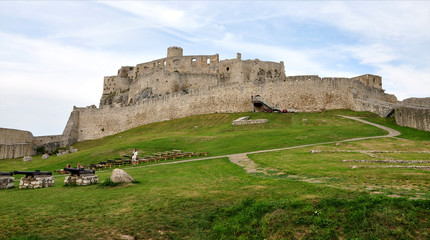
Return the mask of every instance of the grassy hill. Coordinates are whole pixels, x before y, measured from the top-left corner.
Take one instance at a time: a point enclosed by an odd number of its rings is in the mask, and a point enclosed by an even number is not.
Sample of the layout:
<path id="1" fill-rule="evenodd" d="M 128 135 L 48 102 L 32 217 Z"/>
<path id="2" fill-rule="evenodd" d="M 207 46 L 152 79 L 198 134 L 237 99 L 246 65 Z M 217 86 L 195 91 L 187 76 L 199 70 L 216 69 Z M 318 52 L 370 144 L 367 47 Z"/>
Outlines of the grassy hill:
<path id="1" fill-rule="evenodd" d="M 395 168 L 380 168 L 381 164 L 341 162 L 343 160 L 366 159 L 381 159 L 430 160 L 430 154 L 419 152 L 430 151 L 430 133 L 397 126 L 392 119 L 383 119 L 369 113 L 360 113 L 349 111 L 329 111 L 322 113 L 274 114 L 254 113 L 214 114 L 196 116 L 146 125 L 98 140 L 81 142 L 74 145 L 80 152 L 42 160 L 40 156 L 35 156 L 32 162 L 24 162 L 20 159 L 0 160 L 0 171 L 25 170 L 37 169 L 50 171 L 62 168 L 67 164 L 74 166 L 79 162 L 85 165 L 128 154 L 135 148 L 146 154 L 176 149 L 197 152 L 208 152 L 210 156 L 216 156 L 315 143 L 332 142 L 359 137 L 386 135 L 385 131 L 359 122 L 338 117 L 337 114 L 363 117 L 367 120 L 394 128 L 403 134 L 396 138 L 363 140 L 355 142 L 328 144 L 311 147 L 248 155 L 261 169 L 270 169 L 267 174 L 247 172 L 224 157 L 208 160 L 165 165 L 149 164 L 123 168 L 140 183 L 108 187 L 99 185 L 83 187 L 63 187 L 64 176 L 58 175 L 55 179 L 55 188 L 24 190 L 17 188 L 0 191 L 0 238 L 25 239 L 255 239 L 336 239 L 340 238 L 371 239 L 428 239 L 430 230 L 428 218 L 430 211 L 430 172 L 425 170 Z M 268 118 L 270 123 L 260 125 L 232 126 L 231 121 L 242 116 L 251 116 L 251 119 Z M 111 170 L 96 172 L 101 182 L 110 176 Z M 386 150 L 390 152 L 372 154 L 359 152 L 365 150 Z M 352 169 L 353 164 L 367 167 Z M 315 155 L 310 150 L 320 150 Z"/>

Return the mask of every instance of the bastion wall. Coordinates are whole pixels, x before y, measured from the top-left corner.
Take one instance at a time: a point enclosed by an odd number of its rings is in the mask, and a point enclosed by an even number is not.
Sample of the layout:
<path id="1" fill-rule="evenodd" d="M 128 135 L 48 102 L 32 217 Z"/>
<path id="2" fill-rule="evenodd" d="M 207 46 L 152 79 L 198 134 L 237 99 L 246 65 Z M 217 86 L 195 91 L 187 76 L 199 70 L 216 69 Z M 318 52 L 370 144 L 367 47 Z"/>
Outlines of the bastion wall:
<path id="1" fill-rule="evenodd" d="M 430 98 L 410 98 L 403 100 L 400 104 L 396 106 L 395 111 L 395 118 L 398 125 L 410 127 L 419 129 L 427 131 L 430 131 Z"/>
<path id="2" fill-rule="evenodd" d="M 80 141 L 96 139 L 130 129 L 144 124 L 175 119 L 195 115 L 213 113 L 246 112 L 252 110 L 251 96 L 259 95 L 269 103 L 284 108 L 293 108 L 298 112 L 315 112 L 333 109 L 349 109 L 357 111 L 369 111 L 386 117 L 396 108 L 396 120 L 399 125 L 409 126 L 429 131 L 429 119 L 430 99 L 408 99 L 399 104 L 395 95 L 386 94 L 382 88 L 382 78 L 376 75 L 368 74 L 350 78 L 326 77 L 322 78 L 316 75 L 286 76 L 284 63 L 255 60 L 243 60 L 240 53 L 233 59 L 220 60 L 218 54 L 184 56 L 181 47 L 169 47 L 166 57 L 133 66 L 124 66 L 119 69 L 117 75 L 104 77 L 103 91 L 98 108 L 94 105 L 83 108 L 74 107 L 62 135 L 33 137 L 30 132 L 15 130 L 0 131 L 0 139 L 9 139 L 4 143 L 0 141 L 0 159 L 34 154 L 37 148 L 42 147 L 48 152 Z"/>
<path id="3" fill-rule="evenodd" d="M 27 131 L 12 129 L 0 128 L 0 159 L 13 158 L 21 157 L 30 155 L 35 154 L 32 144 L 33 136 L 31 132 Z"/>
<path id="4" fill-rule="evenodd" d="M 134 105 L 122 107 L 84 108 L 74 108 L 79 115 L 78 141 L 95 139 L 114 134 L 144 124 L 180 118 L 199 114 L 252 111 L 251 99 L 252 95 L 261 95 L 269 102 L 278 105 L 296 109 L 302 112 L 310 112 L 334 109 L 350 109 L 367 111 L 368 108 L 357 103 L 360 97 L 364 99 L 373 98 L 387 104 L 393 104 L 397 101 L 393 95 L 384 94 L 382 90 L 369 87 L 360 82 L 345 78 L 302 78 L 298 76 L 296 81 L 281 80 L 267 81 L 263 84 L 252 82 L 221 84 L 198 89 L 190 90 L 186 93 L 182 92 L 146 99 Z"/>

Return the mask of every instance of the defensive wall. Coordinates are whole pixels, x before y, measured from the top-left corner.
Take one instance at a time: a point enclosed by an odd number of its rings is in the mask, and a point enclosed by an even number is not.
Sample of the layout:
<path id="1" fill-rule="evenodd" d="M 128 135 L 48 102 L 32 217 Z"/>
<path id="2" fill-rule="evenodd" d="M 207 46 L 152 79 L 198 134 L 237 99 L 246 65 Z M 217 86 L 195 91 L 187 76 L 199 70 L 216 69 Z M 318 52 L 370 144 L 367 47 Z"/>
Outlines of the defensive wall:
<path id="1" fill-rule="evenodd" d="M 374 75 L 367 74 L 351 78 L 321 78 L 317 75 L 301 76 L 286 76 L 283 62 L 273 62 L 256 60 L 243 60 L 240 52 L 235 59 L 220 60 L 218 54 L 210 55 L 198 55 L 184 56 L 182 48 L 178 47 L 169 47 L 167 51 L 167 57 L 133 66 L 124 66 L 119 69 L 116 76 L 108 76 L 104 78 L 103 92 L 99 107 L 73 108 L 78 115 L 77 134 L 77 141 L 95 139 L 149 123 L 174 119 L 200 114 L 227 112 L 237 112 L 250 111 L 252 107 L 250 99 L 254 95 L 260 95 L 273 104 L 304 112 L 321 111 L 331 109 L 351 109 L 359 111 L 370 111 L 382 116 L 396 104 L 398 99 L 393 95 L 385 94 L 382 88 L 382 77 Z"/>
<path id="2" fill-rule="evenodd" d="M 430 98 L 410 98 L 403 100 L 400 104 L 396 106 L 395 111 L 395 118 L 398 125 L 410 127 L 419 129 L 427 131 L 430 131 Z"/>
<path id="3" fill-rule="evenodd" d="M 114 134 L 144 124 L 180 118 L 199 114 L 252 111 L 251 96 L 260 95 L 273 104 L 295 109 L 302 112 L 310 112 L 334 109 L 351 109 L 359 111 L 368 111 L 370 106 L 375 107 L 380 105 L 376 103 L 370 103 L 365 107 L 360 101 L 371 98 L 392 106 L 397 102 L 393 95 L 384 94 L 380 89 L 369 87 L 358 81 L 352 81 L 348 78 L 320 78 L 316 76 L 310 77 L 296 76 L 294 81 L 285 80 L 268 81 L 263 84 L 252 82 L 222 84 L 210 86 L 199 89 L 192 89 L 186 92 L 179 92 L 146 99 L 133 105 L 123 107 L 105 106 L 101 108 L 90 107 L 84 108 L 75 108 L 74 111 L 79 113 L 78 141 L 94 139 Z M 378 110 L 380 115 L 387 110 Z"/>
<path id="4" fill-rule="evenodd" d="M 76 142 L 78 138 L 78 116 L 79 112 L 76 111 L 72 111 L 67 124 L 62 135 L 38 136 L 33 136 L 31 132 L 27 131 L 12 129 L 0 128 L 0 159 L 4 159 L 15 158 L 33 155 L 37 153 L 37 150 L 50 153 L 61 147 L 66 147 Z"/>
<path id="5" fill-rule="evenodd" d="M 103 84 L 103 91 L 98 108 L 94 105 L 83 108 L 74 107 L 62 135 L 31 137 L 15 142 L 11 140 L 0 146 L 1 158 L 7 158 L 33 154 L 37 148 L 43 147 L 48 152 L 80 141 L 101 138 L 145 124 L 201 114 L 216 113 L 243 112 L 252 110 L 251 96 L 259 95 L 272 104 L 287 108 L 293 108 L 298 112 L 316 112 L 333 109 L 351 109 L 357 111 L 369 111 L 386 117 L 396 109 L 396 120 L 399 125 L 405 125 L 429 131 L 429 115 L 430 99 L 408 99 L 399 104 L 395 95 L 386 94 L 382 88 L 382 78 L 376 75 L 368 74 L 350 78 L 326 77 L 322 78 L 316 75 L 286 76 L 284 63 L 255 60 L 243 60 L 240 53 L 233 59 L 220 60 L 218 54 L 184 56 L 181 47 L 169 47 L 166 57 L 133 66 L 124 66 L 119 69 L 116 76 L 105 76 Z M 7 144 L 16 146 L 6 148 Z M 16 132 L 17 136 L 24 133 Z"/>
<path id="6" fill-rule="evenodd" d="M 27 131 L 12 129 L 0 128 L 0 159 L 13 158 L 27 156 L 35 154 L 32 144 L 33 136 L 31 132 Z"/>

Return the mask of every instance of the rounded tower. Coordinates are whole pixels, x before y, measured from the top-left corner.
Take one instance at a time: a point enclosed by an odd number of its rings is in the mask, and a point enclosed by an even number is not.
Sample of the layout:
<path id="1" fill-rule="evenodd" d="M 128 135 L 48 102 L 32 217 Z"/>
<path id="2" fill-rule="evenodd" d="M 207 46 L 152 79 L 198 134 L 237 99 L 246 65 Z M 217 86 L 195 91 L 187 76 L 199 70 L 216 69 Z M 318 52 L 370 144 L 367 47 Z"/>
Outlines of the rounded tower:
<path id="1" fill-rule="evenodd" d="M 169 47 L 167 50 L 167 57 L 182 57 L 183 55 L 183 49 L 180 47 L 172 46 L 174 47 Z"/>

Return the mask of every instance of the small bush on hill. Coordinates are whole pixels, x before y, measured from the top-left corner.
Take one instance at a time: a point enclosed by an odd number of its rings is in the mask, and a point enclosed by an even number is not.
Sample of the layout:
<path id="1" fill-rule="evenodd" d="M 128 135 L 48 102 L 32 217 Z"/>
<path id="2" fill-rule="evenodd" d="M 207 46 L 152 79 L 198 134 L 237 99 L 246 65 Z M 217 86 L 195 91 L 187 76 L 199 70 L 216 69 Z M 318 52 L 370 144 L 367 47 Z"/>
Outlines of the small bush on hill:
<path id="1" fill-rule="evenodd" d="M 100 184 L 100 186 L 109 187 L 114 187 L 120 185 L 120 183 L 116 183 L 114 182 L 109 178 L 108 178 Z"/>

